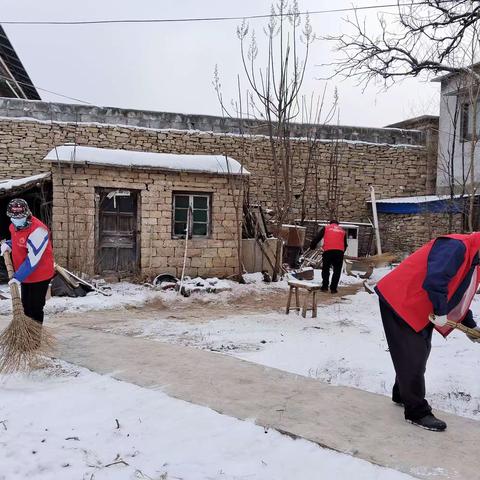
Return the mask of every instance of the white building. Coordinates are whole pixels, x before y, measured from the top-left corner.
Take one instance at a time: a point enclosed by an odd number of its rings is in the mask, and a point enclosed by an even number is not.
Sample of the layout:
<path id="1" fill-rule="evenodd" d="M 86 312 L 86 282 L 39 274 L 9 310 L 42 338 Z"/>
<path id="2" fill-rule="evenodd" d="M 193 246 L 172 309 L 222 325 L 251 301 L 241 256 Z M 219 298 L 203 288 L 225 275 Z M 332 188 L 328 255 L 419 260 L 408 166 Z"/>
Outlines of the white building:
<path id="1" fill-rule="evenodd" d="M 441 92 L 439 128 L 437 176 L 437 194 L 449 194 L 453 188 L 455 193 L 464 193 L 469 191 L 468 185 L 471 181 L 471 156 L 473 143 L 474 165 L 474 177 L 476 184 L 480 185 L 480 144 L 473 139 L 473 126 L 476 122 L 477 140 L 480 132 L 480 87 L 478 80 L 474 80 L 473 74 L 459 73 L 452 73 L 437 78 L 433 80 L 441 83 Z M 472 67 L 480 70 L 480 63 Z M 474 111 L 478 120 L 474 121 Z"/>

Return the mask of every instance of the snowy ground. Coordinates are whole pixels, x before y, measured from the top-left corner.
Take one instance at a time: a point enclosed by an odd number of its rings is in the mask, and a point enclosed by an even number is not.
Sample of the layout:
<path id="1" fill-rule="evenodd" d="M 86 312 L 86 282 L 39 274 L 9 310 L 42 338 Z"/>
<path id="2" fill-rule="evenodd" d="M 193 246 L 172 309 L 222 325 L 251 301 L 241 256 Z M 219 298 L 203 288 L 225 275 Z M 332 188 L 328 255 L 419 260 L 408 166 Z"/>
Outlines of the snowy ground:
<path id="1" fill-rule="evenodd" d="M 331 384 L 351 386 L 381 394 L 390 395 L 394 374 L 383 333 L 376 297 L 360 291 L 345 303 L 319 308 L 318 319 L 304 319 L 296 314 L 288 316 L 281 314 L 237 315 L 205 323 L 193 324 L 167 319 L 131 321 L 106 329 L 115 333 L 125 333 L 227 353 L 243 359 L 318 379 Z M 478 381 L 478 372 L 480 368 L 480 345 L 471 343 L 462 333 L 453 332 L 447 341 L 435 333 L 427 373 L 427 387 L 428 397 L 434 407 L 480 420 L 480 385 Z M 476 307 L 480 306 L 477 300 Z"/>
<path id="2" fill-rule="evenodd" d="M 104 323 L 100 327 L 104 330 L 116 333 L 147 337 L 157 340 L 223 352 L 243 359 L 318 379 L 323 382 L 339 385 L 351 386 L 389 396 L 394 376 L 381 323 L 376 295 L 370 295 L 362 290 L 355 295 L 344 298 L 342 302 L 319 307 L 318 319 L 303 318 L 294 313 L 288 316 L 280 312 L 241 315 L 233 309 L 227 318 L 205 319 L 198 321 L 183 319 L 181 312 L 174 315 L 161 311 L 151 319 L 135 318 L 134 314 L 124 321 L 112 324 Z M 445 341 L 440 335 L 434 334 L 432 351 L 427 370 L 427 386 L 428 398 L 434 407 L 461 415 L 480 420 L 480 384 L 477 379 L 480 366 L 480 345 L 471 343 L 461 332 L 454 332 Z M 237 286 L 234 291 L 202 297 L 205 302 L 212 301 L 225 305 L 235 296 L 253 294 L 252 286 Z M 170 293 L 160 293 L 162 301 L 173 304 L 179 298 Z M 480 299 L 474 300 L 473 309 L 480 316 Z M 376 280 L 389 270 L 376 271 Z M 193 300 L 180 297 L 180 302 L 188 302 Z M 280 285 L 274 288 L 284 288 Z"/>
<path id="3" fill-rule="evenodd" d="M 193 300 L 201 299 L 206 302 L 227 302 L 232 298 L 245 296 L 264 291 L 275 291 L 288 289 L 286 280 L 275 283 L 263 283 L 261 274 L 246 274 L 247 284 L 243 285 L 227 280 L 217 280 L 216 286 L 231 291 L 224 291 L 220 293 L 209 294 L 205 293 L 194 293 L 192 297 L 186 298 L 171 290 L 163 291 L 141 285 L 124 282 L 115 283 L 110 285 L 111 296 L 106 296 L 93 292 L 84 297 L 73 298 L 65 297 L 53 297 L 48 300 L 45 308 L 46 316 L 61 313 L 84 312 L 94 310 L 104 310 L 128 307 L 140 307 L 148 303 L 158 300 L 166 304 L 180 303 L 187 303 Z M 0 315 L 6 315 L 11 313 L 11 302 L 7 300 L 0 300 Z M 0 293 L 4 292 L 9 295 L 8 285 L 0 285 Z"/>
<path id="4" fill-rule="evenodd" d="M 28 377 L 20 375 L 0 378 L 0 480 L 53 480 L 166 480 L 170 479 L 199 480 L 217 479 L 222 480 L 258 479 L 265 480 L 328 478 L 354 478 L 358 480 L 399 480 L 413 478 L 398 472 L 381 468 L 350 456 L 323 449 L 312 443 L 302 440 L 294 440 L 277 432 L 215 413 L 209 409 L 173 399 L 160 392 L 142 388 L 57 362 L 49 369 L 38 371 Z"/>
<path id="5" fill-rule="evenodd" d="M 60 313 L 84 312 L 94 310 L 104 310 L 128 307 L 140 307 L 150 302 L 159 301 L 168 304 L 188 303 L 194 300 L 202 300 L 206 302 L 213 302 L 228 303 L 231 299 L 275 291 L 287 290 L 288 286 L 286 277 L 281 281 L 274 283 L 266 283 L 262 281 L 262 274 L 245 274 L 246 284 L 242 285 L 233 281 L 213 279 L 217 288 L 227 290 L 220 293 L 193 293 L 192 297 L 186 298 L 171 290 L 163 291 L 141 285 L 125 282 L 121 282 L 109 285 L 112 296 L 106 296 L 93 292 L 84 297 L 75 298 L 61 297 L 53 297 L 48 300 L 45 310 L 47 315 L 54 315 Z M 11 302 L 7 300 L 0 300 L 0 315 L 6 315 L 11 313 Z M 340 285 L 351 285 L 360 283 L 359 278 L 343 275 Z M 0 285 L 0 292 L 9 295 L 8 285 Z M 316 270 L 314 282 L 321 282 L 321 272 Z M 210 286 L 206 281 L 205 286 Z"/>
<path id="6" fill-rule="evenodd" d="M 392 479 L 409 478 L 396 472 L 380 469 L 360 460 L 321 449 L 307 441 L 296 441 L 272 431 L 266 432 L 252 423 L 238 421 L 203 408 L 172 399 L 159 392 L 144 389 L 64 365 L 29 376 L 0 377 L 0 480 L 46 479 L 56 478 L 81 480 L 126 479 L 239 479 L 344 478 L 349 475 L 357 479 Z M 315 378 L 327 383 L 351 386 L 388 395 L 393 381 L 393 372 L 381 325 L 377 297 L 362 290 L 336 303 L 319 307 L 318 319 L 304 318 L 293 313 L 287 317 L 283 312 L 287 282 L 272 285 L 259 282 L 246 285 L 231 284 L 233 291 L 216 294 L 199 294 L 188 298 L 129 284 L 116 284 L 112 298 L 94 295 L 76 299 L 56 298 L 49 300 L 47 310 L 51 322 L 55 323 L 54 313 L 72 313 L 105 310 L 95 327 L 121 334 L 145 336 L 156 340 L 218 351 L 254 362 Z M 468 341 L 463 334 L 454 332 L 446 341 L 435 334 L 427 375 L 428 398 L 435 407 L 480 420 L 479 346 Z M 234 302 L 243 297 L 258 296 L 262 299 L 271 298 L 274 292 L 279 300 L 276 312 L 270 308 L 243 315 Z M 113 322 L 109 320 L 109 309 L 136 307 L 159 300 L 166 307 L 157 311 L 150 308 L 146 316 L 131 308 Z M 199 321 L 182 314 L 198 307 L 199 303 L 208 307 L 201 310 Z M 10 314 L 10 301 L 0 301 L 0 314 Z M 480 301 L 476 299 L 472 307 L 480 319 Z M 343 284 L 359 283 L 358 279 L 344 278 Z M 376 271 L 374 281 L 384 275 L 385 271 Z M 229 314 L 215 315 L 216 308 Z"/>

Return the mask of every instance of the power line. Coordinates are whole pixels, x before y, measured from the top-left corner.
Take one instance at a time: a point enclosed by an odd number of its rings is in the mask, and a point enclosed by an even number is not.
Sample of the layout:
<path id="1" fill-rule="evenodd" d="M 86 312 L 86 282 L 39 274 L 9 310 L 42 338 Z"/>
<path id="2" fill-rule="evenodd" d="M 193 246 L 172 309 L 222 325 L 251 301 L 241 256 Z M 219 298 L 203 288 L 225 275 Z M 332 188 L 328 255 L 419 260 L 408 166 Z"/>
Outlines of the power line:
<path id="1" fill-rule="evenodd" d="M 117 24 L 137 24 L 160 23 L 176 23 L 199 22 L 237 21 L 241 20 L 260 19 L 275 17 L 288 17 L 289 13 L 281 14 L 268 14 L 244 16 L 202 17 L 154 19 L 110 19 L 88 20 L 42 21 L 16 21 L 12 20 L 0 21 L 0 24 L 9 25 L 48 25 L 52 26 L 59 25 L 94 25 Z M 319 10 L 307 12 L 297 12 L 300 16 L 339 13 L 367 10 L 426 4 L 425 0 L 419 2 L 397 3 L 391 4 L 363 6 L 344 8 L 325 10 Z"/>
<path id="2" fill-rule="evenodd" d="M 78 102 L 88 105 L 93 105 L 92 103 L 73 97 L 62 94 L 46 89 L 34 85 L 34 87 L 38 90 L 52 94 L 57 96 Z M 33 85 L 29 83 L 16 80 L 16 82 L 22 85 L 28 86 L 30 87 Z M 12 79 L 3 75 L 0 75 L 0 79 L 4 80 L 11 81 Z"/>

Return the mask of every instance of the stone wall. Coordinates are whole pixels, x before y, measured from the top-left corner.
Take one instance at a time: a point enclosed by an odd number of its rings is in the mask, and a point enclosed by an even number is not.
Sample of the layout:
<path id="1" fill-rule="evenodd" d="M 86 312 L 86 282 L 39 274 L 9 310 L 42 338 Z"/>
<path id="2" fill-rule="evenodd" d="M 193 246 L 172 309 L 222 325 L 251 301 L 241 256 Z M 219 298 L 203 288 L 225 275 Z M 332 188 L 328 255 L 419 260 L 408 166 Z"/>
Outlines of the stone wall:
<path id="1" fill-rule="evenodd" d="M 430 185 L 435 183 L 437 179 L 437 163 L 439 136 L 439 116 L 429 115 L 423 115 L 418 117 L 412 118 L 393 124 L 387 126 L 387 128 L 392 128 L 407 129 L 407 131 L 416 130 L 424 132 L 425 136 L 425 144 L 428 155 L 435 161 L 429 162 L 430 167 L 427 171 L 427 180 Z"/>
<path id="2" fill-rule="evenodd" d="M 244 132 L 257 135 L 268 135 L 268 129 L 263 120 L 227 118 L 215 116 L 125 109 L 87 105 L 56 103 L 7 98 L 0 98 L 0 117 L 21 118 L 27 117 L 43 121 L 58 121 L 70 123 L 89 123 L 132 126 L 159 130 L 164 129 L 193 130 L 221 133 L 240 133 L 240 124 Z M 315 125 L 292 123 L 290 127 L 291 135 L 297 137 L 305 137 L 307 132 L 315 131 L 316 138 L 325 139 L 333 139 L 338 138 L 344 140 L 394 144 L 425 145 L 425 135 L 421 131 L 404 129 L 378 128 L 361 127 L 357 126 Z"/>
<path id="3" fill-rule="evenodd" d="M 139 210 L 140 276 L 152 278 L 160 273 L 170 273 L 180 277 L 183 263 L 185 239 L 172 239 L 172 191 L 212 192 L 212 230 L 209 238 L 194 238 L 189 240 L 186 274 L 190 276 L 215 276 L 224 277 L 234 274 L 237 263 L 236 235 L 236 216 L 232 198 L 232 181 L 224 176 L 202 174 L 162 172 L 149 170 L 133 170 L 87 166 L 73 168 L 57 165 L 53 169 L 53 221 L 52 230 L 56 260 L 59 264 L 66 265 L 75 270 L 91 274 L 95 273 L 95 255 L 96 187 L 138 190 L 140 195 Z M 67 250 L 70 257 L 67 262 Z"/>
<path id="4" fill-rule="evenodd" d="M 379 213 L 379 226 L 383 251 L 388 252 L 394 252 L 405 255 L 409 254 L 430 240 L 441 235 L 454 232 L 461 233 L 462 231 L 463 218 L 461 214 L 453 214 L 453 222 L 451 231 L 449 231 L 449 218 L 447 213 L 393 214 Z"/>
<path id="5" fill-rule="evenodd" d="M 198 154 L 226 154 L 239 161 L 251 172 L 250 183 L 250 200 L 274 208 L 274 175 L 268 139 L 263 136 L 250 136 L 242 137 L 237 135 L 195 131 L 155 130 L 123 126 L 81 124 L 50 122 L 13 118 L 0 120 L 0 177 L 18 177 L 48 171 L 50 166 L 42 161 L 47 152 L 56 145 L 72 142 L 82 145 L 142 151 Z M 407 146 L 341 141 L 338 147 L 338 179 L 340 203 L 338 216 L 345 221 L 367 221 L 371 216 L 366 203 L 369 183 L 375 185 L 378 198 L 383 198 L 431 193 L 434 185 L 428 174 L 432 160 L 425 148 L 420 146 Z M 328 165 L 334 146 L 329 140 L 319 144 L 317 156 L 318 173 L 316 179 L 312 168 L 308 177 L 306 200 L 307 218 L 327 219 L 326 201 Z M 295 179 L 294 198 L 294 217 L 299 218 L 301 210 L 301 195 L 309 147 L 303 139 L 295 139 L 293 148 L 295 161 L 292 174 Z M 315 182 L 318 189 L 318 208 L 315 212 Z"/>

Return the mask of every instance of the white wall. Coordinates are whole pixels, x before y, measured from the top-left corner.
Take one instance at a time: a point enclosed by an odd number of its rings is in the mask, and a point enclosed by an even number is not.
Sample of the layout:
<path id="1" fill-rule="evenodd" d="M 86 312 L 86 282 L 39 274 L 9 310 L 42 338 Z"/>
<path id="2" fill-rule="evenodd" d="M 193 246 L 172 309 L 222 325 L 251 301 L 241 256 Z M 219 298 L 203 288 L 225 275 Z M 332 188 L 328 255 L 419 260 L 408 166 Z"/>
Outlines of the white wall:
<path id="1" fill-rule="evenodd" d="M 461 81 L 459 77 L 455 76 L 442 81 L 440 109 L 438 153 L 437 176 L 437 193 L 449 193 L 449 184 L 448 163 L 453 154 L 453 163 L 456 188 L 457 192 L 461 190 L 461 185 L 465 183 L 464 179 L 469 175 L 468 168 L 470 163 L 471 141 L 463 141 L 461 128 L 462 122 L 462 113 L 461 104 L 467 102 L 469 96 L 460 97 L 456 131 L 454 127 L 454 118 L 457 99 L 457 94 L 449 95 L 459 90 Z M 475 178 L 476 182 L 480 183 L 480 143 L 477 142 L 475 150 Z M 470 178 L 466 181 L 470 183 Z"/>

